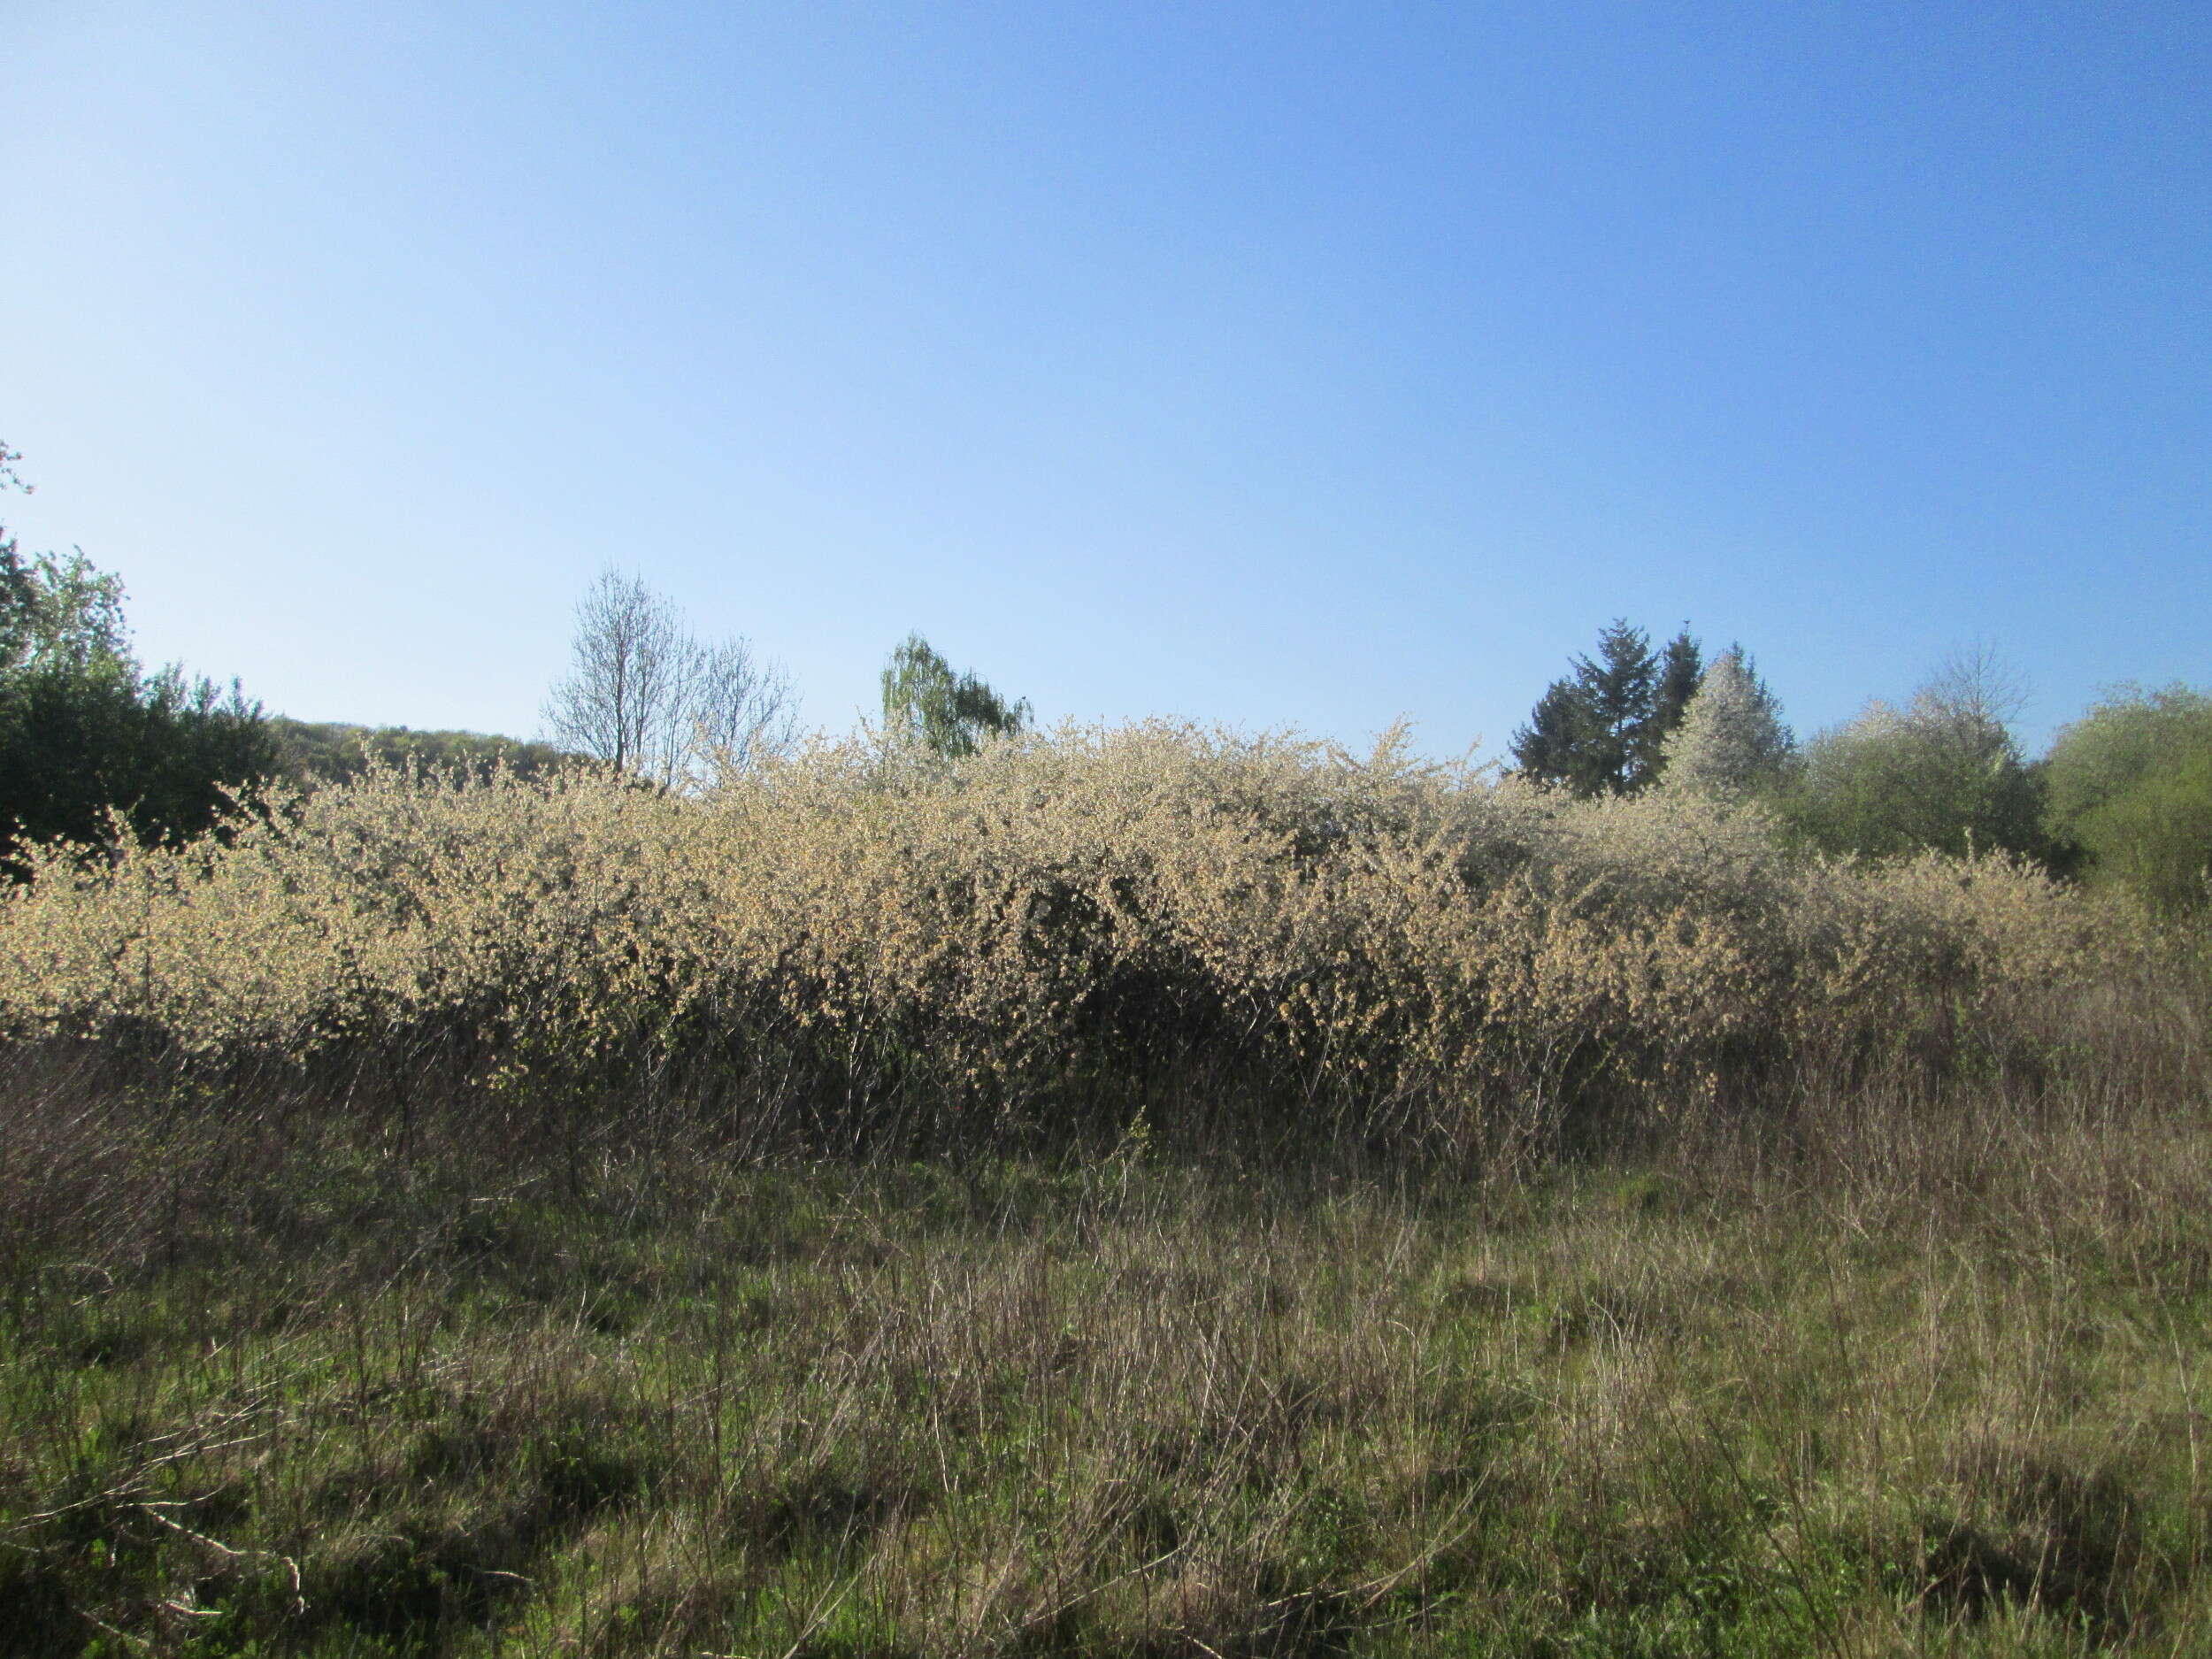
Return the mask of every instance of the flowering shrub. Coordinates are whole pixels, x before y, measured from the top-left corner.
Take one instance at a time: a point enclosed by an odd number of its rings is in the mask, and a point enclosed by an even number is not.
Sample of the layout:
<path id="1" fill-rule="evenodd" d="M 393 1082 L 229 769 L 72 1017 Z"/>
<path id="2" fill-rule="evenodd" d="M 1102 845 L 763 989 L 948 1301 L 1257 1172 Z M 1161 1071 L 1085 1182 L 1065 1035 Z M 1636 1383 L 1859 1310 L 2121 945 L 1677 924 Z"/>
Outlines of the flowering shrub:
<path id="1" fill-rule="evenodd" d="M 148 1034 L 183 1056 L 314 1056 L 435 1042 L 483 1085 L 552 1088 L 644 1077 L 668 1062 L 720 1069 L 732 1089 L 847 1109 L 995 1115 L 1035 1122 L 1195 1082 L 1279 1107 L 1431 1136 L 1543 1133 L 1575 1100 L 1605 1098 L 1663 1110 L 1746 1088 L 1789 1063 L 2008 1051 L 2059 1001 L 2109 979 L 2135 947 L 2113 917 L 2012 861 L 1931 858 L 1870 871 L 1786 852 L 1758 813 L 1671 794 L 1593 802 L 1411 760 L 1394 736 L 1363 760 L 1323 743 L 1156 724 L 1023 735 L 956 763 L 859 741 L 823 745 L 687 801 L 585 768 L 531 779 L 381 772 L 291 799 L 222 843 L 34 852 L 34 879 L 0 897 L 0 1018 L 17 1037 Z"/>

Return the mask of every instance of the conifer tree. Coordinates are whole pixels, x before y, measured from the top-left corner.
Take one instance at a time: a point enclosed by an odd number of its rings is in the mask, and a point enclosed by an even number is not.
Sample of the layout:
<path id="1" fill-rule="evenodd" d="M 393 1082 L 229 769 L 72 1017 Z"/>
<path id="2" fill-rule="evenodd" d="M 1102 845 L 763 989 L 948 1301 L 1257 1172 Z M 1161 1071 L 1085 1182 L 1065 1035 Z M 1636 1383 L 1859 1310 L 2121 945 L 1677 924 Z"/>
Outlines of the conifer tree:
<path id="1" fill-rule="evenodd" d="M 1646 729 L 1646 752 L 1642 757 L 1646 782 L 1655 780 L 1665 770 L 1665 742 L 1680 725 L 1704 678 L 1706 668 L 1700 642 L 1691 635 L 1686 623 L 1663 649 L 1658 667 L 1653 715 Z"/>
<path id="2" fill-rule="evenodd" d="M 1554 681 L 1532 710 L 1529 724 L 1516 733 L 1512 750 L 1517 768 L 1524 777 L 1553 784 L 1570 784 L 1589 730 L 1588 712 L 1578 684 L 1571 679 Z"/>
<path id="3" fill-rule="evenodd" d="M 1516 733 L 1511 750 L 1518 771 L 1525 777 L 1565 787 L 1579 796 L 1636 794 L 1655 777 L 1660 759 L 1659 716 L 1663 664 L 1643 631 L 1618 618 L 1601 634 L 1596 655 L 1574 658 L 1571 675 L 1553 683 L 1532 713 L 1531 723 Z M 1698 649 L 1686 632 L 1666 649 L 1670 667 Z"/>

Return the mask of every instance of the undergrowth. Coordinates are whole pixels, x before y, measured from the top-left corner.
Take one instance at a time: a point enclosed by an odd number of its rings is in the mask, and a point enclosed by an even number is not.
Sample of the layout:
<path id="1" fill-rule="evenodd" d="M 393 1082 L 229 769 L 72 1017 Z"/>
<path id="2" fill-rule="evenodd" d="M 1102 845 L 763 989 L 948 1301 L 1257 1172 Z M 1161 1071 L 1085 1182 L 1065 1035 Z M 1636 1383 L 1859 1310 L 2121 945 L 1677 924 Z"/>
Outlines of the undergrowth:
<path id="1" fill-rule="evenodd" d="M 112 1087 L 91 1062 L 28 1056 L 7 1088 L 0 1327 L 0 1646 L 8 1654 L 798 1655 L 1468 1654 L 1590 1655 L 2198 1654 L 2212 1644 L 2212 1499 L 2202 1463 L 2212 1342 L 2212 1137 L 2200 1107 L 2120 1118 L 2093 1102 L 2023 1106 L 1994 1092 L 1808 1096 L 1783 1119 L 1686 1130 L 1624 1160 L 1590 1153 L 1507 1179 L 1336 1154 L 1248 1164 L 1147 1129 L 1050 1157 L 748 1162 L 704 1131 L 640 1125 L 580 1164 L 560 1145 L 501 1141 L 466 1115 L 429 1114 L 404 1158 L 320 1098 L 158 1098 Z"/>
<path id="2" fill-rule="evenodd" d="M 1830 864 L 1784 851 L 1756 814 L 1680 802 L 1582 803 L 1377 755 L 1156 726 L 1027 738 L 953 766 L 845 744 L 680 801 L 584 770 L 528 781 L 373 773 L 186 849 L 48 849 L 0 908 L 0 1655 L 815 1658 L 1487 1655 L 1550 1659 L 2212 1652 L 2205 1374 L 2212 1358 L 2212 1160 L 2202 939 L 2177 938 L 2003 859 Z"/>
<path id="3" fill-rule="evenodd" d="M 1408 1155 L 1546 1158 L 1592 1105 L 1633 1120 L 1745 1097 L 1809 1071 L 1837 1077 L 1904 1064 L 1936 1077 L 1966 1065 L 2032 1075 L 2061 1051 L 2093 1062 L 2118 1034 L 2143 1064 L 2180 1014 L 2155 941 L 2131 917 L 2002 857 L 1848 866 L 1788 853 L 1759 812 L 1680 797 L 1593 802 L 1414 762 L 1394 739 L 1363 760 L 1319 744 L 1153 726 L 1027 736 L 956 764 L 849 742 L 733 779 L 710 801 L 681 800 L 590 769 L 536 777 L 376 773 L 273 806 L 227 837 L 180 848 L 53 849 L 26 855 L 35 879 L 0 896 L 0 1031 L 20 1040 L 87 1039 L 223 1076 L 241 1063 L 284 1064 L 405 1114 L 396 1079 L 429 1071 L 503 1117 L 565 1112 L 591 1094 L 711 1091 L 724 1114 L 818 1148 L 904 1135 L 1002 1148 L 1111 1127 L 1148 1100 L 1182 1112 L 1198 1102 L 1301 1137 L 1323 1121 Z"/>

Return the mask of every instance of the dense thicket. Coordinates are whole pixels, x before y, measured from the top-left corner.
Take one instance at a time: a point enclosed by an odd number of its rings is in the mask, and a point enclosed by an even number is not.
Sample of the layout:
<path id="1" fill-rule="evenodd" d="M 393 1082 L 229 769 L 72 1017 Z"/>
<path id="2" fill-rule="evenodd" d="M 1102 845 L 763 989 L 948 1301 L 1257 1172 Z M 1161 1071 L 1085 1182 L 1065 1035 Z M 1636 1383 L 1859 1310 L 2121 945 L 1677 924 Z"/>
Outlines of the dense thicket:
<path id="1" fill-rule="evenodd" d="M 949 762 L 913 745 L 826 747 L 691 799 L 614 772 L 373 772 L 289 800 L 227 841 L 38 856 L 37 879 L 0 906 L 0 1629 L 88 1654 L 86 1629 L 177 1653 L 972 1655 L 1579 1653 L 2201 1654 L 2212 1612 L 2198 1444 L 2208 1248 L 2202 972 L 2122 907 L 1999 855 L 1840 864 L 1784 848 L 1760 809 L 1685 789 L 1601 800 L 1295 742 L 1159 726 L 1027 735 Z"/>
<path id="2" fill-rule="evenodd" d="M 303 787 L 353 780 L 373 769 L 401 770 L 411 764 L 435 770 L 503 768 L 519 778 L 533 778 L 580 758 L 551 744 L 465 731 L 418 730 L 402 726 L 369 726 L 339 722 L 307 722 L 276 715 L 268 720 L 280 774 L 286 781 Z"/>
<path id="3" fill-rule="evenodd" d="M 405 733 L 217 837 L 36 847 L 0 914 L 0 1638 L 37 1652 L 475 1654 L 1298 1655 L 2202 1652 L 2212 1616 L 2198 1440 L 2208 1290 L 2203 956 L 2143 908 L 1973 840 L 1912 852 L 2018 758 L 1913 772 L 1929 733 L 1907 718 L 1796 773 L 1770 696 L 1732 654 L 1716 664 L 1667 746 L 1661 787 L 1593 795 L 1373 752 L 1164 725 L 839 742 L 665 787 L 612 764 L 438 765 Z M 2053 796 L 2116 872 L 2135 790 L 2171 791 L 2185 742 L 2125 709 L 2070 732 Z M 1947 802 L 1878 858 L 1831 856 L 1775 816 L 1841 776 Z"/>
<path id="4" fill-rule="evenodd" d="M 89 844 L 108 839 L 112 814 L 142 840 L 177 841 L 206 833 L 232 809 L 235 790 L 250 787 L 276 771 L 276 749 L 261 710 L 234 685 L 227 689 L 173 667 L 148 673 L 131 654 L 122 620 L 120 584 L 82 557 L 21 558 L 13 541 L 0 538 L 0 861 L 19 873 L 24 846 L 58 838 Z"/>
<path id="5" fill-rule="evenodd" d="M 2131 690 L 2112 695 L 2061 733 L 2045 764 L 2051 833 L 2060 842 L 2079 848 L 2093 876 L 2135 893 L 2158 912 L 2177 916 L 2201 910 L 2212 896 L 2212 696 L 2177 685 L 2155 691 Z"/>
<path id="6" fill-rule="evenodd" d="M 55 850 L 0 912 L 0 1015 L 16 1033 L 150 1037 L 181 1054 L 303 1056 L 436 1051 L 502 1099 L 545 1099 L 681 1066 L 714 1074 L 732 1102 L 872 1122 L 1041 1127 L 1156 1101 L 1246 1101 L 1285 1121 L 1342 1123 L 1425 1142 L 1529 1145 L 1555 1134 L 1572 1102 L 1650 1109 L 1743 1094 L 1797 1066 L 1902 1056 L 1939 1066 L 1962 1044 L 2001 1064 L 2074 997 L 2128 973 L 2133 936 L 2087 901 L 2001 856 L 1853 870 L 1786 853 L 1760 814 L 1688 797 L 1596 801 L 1416 765 L 1391 743 L 1363 761 L 1320 745 L 1156 726 L 1023 737 L 950 764 L 903 746 L 833 745 L 740 780 L 704 804 L 641 788 L 600 771 L 419 780 L 384 772 L 317 792 L 221 843 L 132 849 L 88 865 Z"/>

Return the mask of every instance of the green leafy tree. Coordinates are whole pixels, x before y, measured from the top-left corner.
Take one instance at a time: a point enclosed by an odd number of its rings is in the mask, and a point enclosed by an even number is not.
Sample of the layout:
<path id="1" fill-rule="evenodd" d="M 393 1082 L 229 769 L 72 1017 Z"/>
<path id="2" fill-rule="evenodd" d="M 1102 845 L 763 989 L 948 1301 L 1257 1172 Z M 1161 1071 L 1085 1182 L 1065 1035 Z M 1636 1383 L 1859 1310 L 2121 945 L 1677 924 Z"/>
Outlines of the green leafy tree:
<path id="1" fill-rule="evenodd" d="M 1653 653 L 1647 634 L 1618 618 L 1601 633 L 1596 655 L 1575 657 L 1570 675 L 1552 683 L 1532 710 L 1529 723 L 1515 733 L 1511 749 L 1516 767 L 1524 776 L 1569 788 L 1580 796 L 1637 794 L 1655 780 L 1663 765 L 1663 743 L 1694 694 L 1702 666 L 1700 648 L 1686 629 L 1659 654 Z"/>
<path id="2" fill-rule="evenodd" d="M 182 840 L 213 827 L 234 806 L 234 790 L 245 790 L 276 773 L 276 754 L 263 711 L 233 684 L 227 689 L 204 678 L 188 678 L 174 666 L 148 675 L 127 660 L 103 657 L 81 667 L 50 660 L 0 672 L 0 844 L 12 847 L 18 839 L 97 841 L 105 839 L 112 809 L 144 840 Z"/>
<path id="3" fill-rule="evenodd" d="M 227 690 L 173 666 L 147 674 L 129 651 L 119 578 L 96 569 L 82 553 L 22 559 L 13 541 L 0 532 L 0 856 L 24 840 L 103 841 L 115 811 L 144 840 L 178 840 L 204 832 L 232 809 L 234 788 L 248 788 L 274 774 L 276 756 L 263 712 L 233 685 Z M 0 444 L 0 485 L 25 488 L 14 470 L 17 455 Z"/>
<path id="4" fill-rule="evenodd" d="M 2047 826 L 2055 839 L 2080 851 L 2091 879 L 2114 882 L 2136 894 L 2157 912 L 2172 915 L 2199 912 L 2212 902 L 2212 695 L 2177 685 L 2154 691 L 2129 687 L 2106 698 L 2059 733 L 2045 763 Z"/>
<path id="5" fill-rule="evenodd" d="M 122 609 L 123 588 L 118 576 L 98 571 L 80 549 L 65 559 L 44 553 L 25 565 L 12 541 L 0 544 L 0 590 L 6 595 L 7 617 L 0 625 L 0 669 L 58 667 L 78 672 L 93 671 L 104 664 L 128 664 L 131 659 Z"/>
<path id="6" fill-rule="evenodd" d="M 972 755 L 990 738 L 1013 735 L 1026 728 L 1033 715 L 1027 700 L 1010 702 L 972 672 L 956 674 L 947 661 L 917 633 L 895 648 L 880 679 L 885 730 L 944 757 L 956 757 Z"/>
<path id="7" fill-rule="evenodd" d="M 143 839 L 179 841 L 210 829 L 233 808 L 234 794 L 274 774 L 274 753 L 261 710 L 238 690 L 170 668 L 146 676 L 76 672 L 47 665 L 0 678 L 0 803 L 16 837 L 96 842 L 105 839 L 112 809 Z"/>
<path id="8" fill-rule="evenodd" d="M 1876 701 L 1855 721 L 1814 738 L 1778 803 L 1784 823 L 1799 840 L 1832 854 L 1881 857 L 1930 849 L 1957 855 L 2001 850 L 2041 856 L 2048 846 L 2041 827 L 2041 788 L 2010 732 L 2009 718 L 2020 698 L 1985 656 L 1974 655 L 1949 663 L 1901 710 Z"/>
<path id="9" fill-rule="evenodd" d="M 38 595 L 32 574 L 19 556 L 16 541 L 0 527 L 0 672 L 15 665 L 29 650 L 33 618 L 38 608 Z M 0 441 L 0 496 L 14 488 L 28 495 L 34 488 L 22 480 L 14 467 L 21 456 Z"/>

